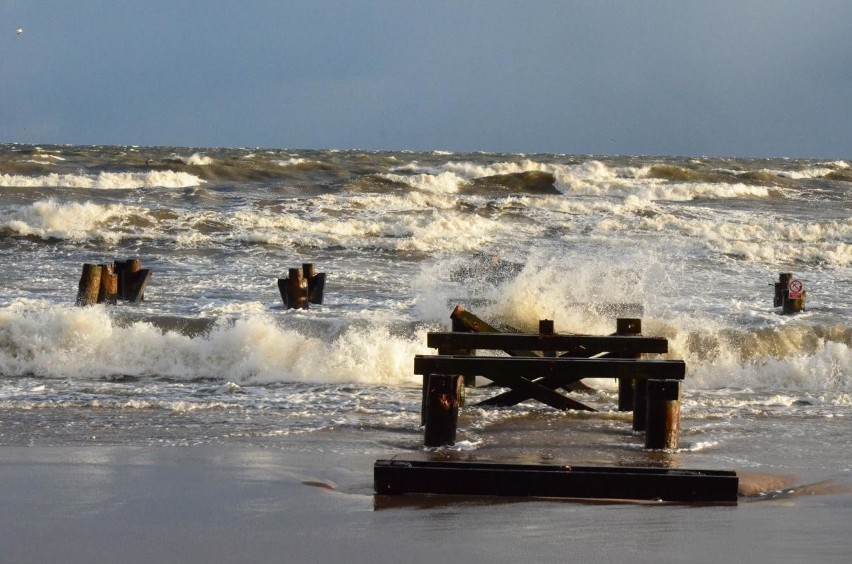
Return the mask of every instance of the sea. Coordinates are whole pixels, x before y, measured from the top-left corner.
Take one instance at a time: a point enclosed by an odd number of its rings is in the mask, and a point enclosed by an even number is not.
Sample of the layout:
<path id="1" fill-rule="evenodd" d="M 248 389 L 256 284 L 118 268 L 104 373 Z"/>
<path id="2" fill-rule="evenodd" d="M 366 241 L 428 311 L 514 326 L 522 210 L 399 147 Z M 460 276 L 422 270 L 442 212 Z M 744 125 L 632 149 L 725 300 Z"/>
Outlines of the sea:
<path id="1" fill-rule="evenodd" d="M 581 399 L 598 412 L 559 412 L 533 401 L 506 408 L 477 407 L 476 400 L 496 393 L 484 378 L 468 390 L 455 445 L 437 450 L 467 459 L 713 468 L 781 478 L 740 489 L 744 502 L 789 499 L 821 489 L 840 495 L 847 515 L 852 464 L 852 160 L 720 158 L 378 151 L 4 144 L 0 154 L 0 447 L 201 447 L 244 445 L 275 451 L 289 444 L 376 457 L 435 455 L 422 445 L 421 378 L 413 373 L 414 355 L 435 353 L 426 346 L 426 332 L 450 329 L 450 314 L 457 305 L 508 331 L 536 332 L 541 319 L 553 320 L 557 333 L 612 334 L 618 317 L 641 318 L 643 334 L 668 338 L 669 352 L 656 358 L 684 360 L 688 371 L 682 390 L 680 449 L 650 454 L 630 427 L 630 415 L 617 411 L 617 382 L 591 379 Z M 82 265 L 138 258 L 152 274 L 141 302 L 76 306 Z M 326 275 L 323 302 L 304 309 L 286 309 L 276 282 L 307 262 Z M 804 311 L 786 316 L 772 301 L 780 273 L 791 273 L 807 292 Z M 350 488 L 370 494 L 371 475 L 354 477 Z"/>

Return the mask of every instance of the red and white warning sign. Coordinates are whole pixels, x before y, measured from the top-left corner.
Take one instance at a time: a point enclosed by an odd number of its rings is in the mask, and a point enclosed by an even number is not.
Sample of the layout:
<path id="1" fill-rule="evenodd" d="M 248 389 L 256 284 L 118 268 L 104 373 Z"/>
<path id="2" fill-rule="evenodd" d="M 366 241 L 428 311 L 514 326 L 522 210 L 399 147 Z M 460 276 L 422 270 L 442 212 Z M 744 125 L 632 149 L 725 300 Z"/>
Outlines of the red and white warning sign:
<path id="1" fill-rule="evenodd" d="M 788 295 L 788 299 L 801 299 L 803 291 L 803 286 L 801 281 L 797 279 L 791 279 L 788 284 L 788 289 L 789 293 Z"/>

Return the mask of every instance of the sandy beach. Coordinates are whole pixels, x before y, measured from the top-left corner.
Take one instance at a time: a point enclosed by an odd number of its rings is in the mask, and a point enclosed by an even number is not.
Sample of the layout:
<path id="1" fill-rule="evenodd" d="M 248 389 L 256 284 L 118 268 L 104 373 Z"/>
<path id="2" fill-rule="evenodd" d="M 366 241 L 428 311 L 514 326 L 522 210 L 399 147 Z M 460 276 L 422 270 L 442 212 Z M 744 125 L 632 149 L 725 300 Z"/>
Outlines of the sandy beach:
<path id="1" fill-rule="evenodd" d="M 759 475 L 744 476 L 743 484 L 761 484 L 775 490 L 771 495 L 742 498 L 736 506 L 704 507 L 634 503 L 585 503 L 574 501 L 412 496 L 374 497 L 371 468 L 376 459 L 397 456 L 432 457 L 432 453 L 401 448 L 411 437 L 395 438 L 367 431 L 289 436 L 273 446 L 214 444 L 192 447 L 108 446 L 28 447 L 7 446 L 0 449 L 0 540 L 5 564 L 57 562 L 71 563 L 384 562 L 428 562 L 451 558 L 466 562 L 563 562 L 580 559 L 590 562 L 845 562 L 850 546 L 852 496 L 842 480 L 812 488 L 788 489 L 790 481 L 779 473 L 774 484 Z M 506 451 L 496 448 L 477 456 L 533 457 L 534 449 L 520 449 L 505 442 Z"/>

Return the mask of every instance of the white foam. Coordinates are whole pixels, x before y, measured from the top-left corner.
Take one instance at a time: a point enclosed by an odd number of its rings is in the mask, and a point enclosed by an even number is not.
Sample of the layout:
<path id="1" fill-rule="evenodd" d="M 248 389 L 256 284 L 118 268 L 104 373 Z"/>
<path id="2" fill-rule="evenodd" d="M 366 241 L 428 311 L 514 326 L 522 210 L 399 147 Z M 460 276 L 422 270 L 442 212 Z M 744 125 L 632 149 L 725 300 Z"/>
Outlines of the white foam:
<path id="1" fill-rule="evenodd" d="M 764 169 L 764 171 L 781 177 L 797 180 L 804 179 L 820 178 L 838 170 L 843 170 L 849 168 L 849 164 L 844 161 L 835 161 L 822 163 L 818 165 L 793 171 L 787 170 L 770 170 Z"/>
<path id="2" fill-rule="evenodd" d="M 546 172 L 554 175 L 556 188 L 562 193 L 574 195 L 614 196 L 631 197 L 643 201 L 688 201 L 698 199 L 756 199 L 769 197 L 781 189 L 742 184 L 714 183 L 676 183 L 648 177 L 649 168 L 613 167 L 594 159 L 575 164 L 543 163 L 530 159 L 514 162 L 502 162 L 486 165 L 465 161 L 449 162 L 437 167 L 425 167 L 414 161 L 393 170 L 413 174 L 409 176 L 393 174 L 384 175 L 387 179 L 408 184 L 417 189 L 448 193 L 456 192 L 460 186 L 477 178 L 526 172 Z"/>
<path id="3" fill-rule="evenodd" d="M 202 153 L 194 153 L 188 157 L 175 154 L 171 155 L 170 159 L 180 161 L 187 165 L 200 166 L 207 166 L 212 164 L 216 161 L 212 158 Z"/>
<path id="4" fill-rule="evenodd" d="M 202 185 L 205 181 L 188 173 L 164 170 L 133 173 L 128 172 L 118 173 L 102 172 L 96 175 L 72 174 L 52 174 L 33 177 L 29 176 L 0 174 L 0 185 L 12 187 L 34 188 L 39 187 L 74 188 L 107 190 L 116 189 L 135 189 L 148 187 L 181 188 Z"/>
<path id="5" fill-rule="evenodd" d="M 16 210 L 9 216 L 0 219 L 4 228 L 21 235 L 34 235 L 44 238 L 53 237 L 79 240 L 94 237 L 113 242 L 120 239 L 120 234 L 104 228 L 104 223 L 138 213 L 144 213 L 120 204 L 101 205 L 88 202 L 60 204 L 53 200 L 44 200 Z"/>
<path id="6" fill-rule="evenodd" d="M 421 380 L 413 374 L 411 362 L 414 355 L 427 353 L 424 330 L 412 337 L 395 336 L 386 326 L 350 327 L 330 341 L 304 335 L 295 330 L 281 327 L 271 315 L 250 315 L 235 319 L 221 318 L 207 334 L 192 337 L 172 331 L 163 331 L 148 323 L 136 322 L 126 326 L 114 323 L 106 307 L 98 306 L 83 308 L 53 306 L 45 303 L 18 301 L 0 311 L 0 373 L 10 376 L 30 375 L 53 378 L 94 379 L 118 375 L 146 376 L 153 375 L 179 379 L 210 378 L 239 383 L 305 382 L 324 383 L 361 383 L 375 385 L 415 385 Z"/>
<path id="7" fill-rule="evenodd" d="M 391 181 L 406 184 L 416 189 L 431 192 L 443 194 L 450 194 L 458 192 L 460 185 L 466 182 L 465 178 L 451 172 L 443 172 L 436 174 L 431 174 L 423 173 L 409 176 L 393 174 L 383 174 L 378 176 Z"/>
<path id="8" fill-rule="evenodd" d="M 315 162 L 304 158 L 294 157 L 288 158 L 290 159 L 275 161 L 279 166 L 284 167 L 295 166 L 311 162 Z"/>

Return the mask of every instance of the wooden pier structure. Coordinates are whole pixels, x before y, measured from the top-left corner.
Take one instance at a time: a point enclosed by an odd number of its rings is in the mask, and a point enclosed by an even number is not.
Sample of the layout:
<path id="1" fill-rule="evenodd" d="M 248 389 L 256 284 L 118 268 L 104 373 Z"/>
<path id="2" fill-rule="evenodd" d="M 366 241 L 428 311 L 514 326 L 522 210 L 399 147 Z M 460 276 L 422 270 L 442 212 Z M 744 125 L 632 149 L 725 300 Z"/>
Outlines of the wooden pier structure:
<path id="1" fill-rule="evenodd" d="M 619 382 L 619 411 L 633 411 L 633 429 L 646 432 L 646 449 L 676 449 L 679 441 L 679 413 L 680 383 L 687 373 L 683 360 L 644 359 L 642 355 L 666 353 L 668 349 L 667 339 L 641 336 L 641 319 L 618 319 L 616 334 L 604 336 L 554 334 L 552 320 L 541 320 L 538 334 L 503 333 L 458 305 L 451 316 L 454 331 L 427 333 L 428 347 L 439 349 L 437 355 L 415 355 L 414 373 L 423 376 L 422 413 L 426 447 L 454 444 L 458 410 L 464 403 L 462 383 L 472 384 L 475 377 L 483 377 L 508 390 L 480 402 L 480 406 L 511 406 L 527 400 L 535 400 L 559 410 L 597 411 L 569 395 L 586 378 L 616 378 Z M 508 356 L 476 356 L 476 349 L 504 351 Z M 648 433 L 648 420 L 653 422 Z"/>
<path id="2" fill-rule="evenodd" d="M 645 431 L 645 449 L 678 449 L 680 418 L 680 390 L 687 371 L 683 361 L 645 358 L 649 355 L 669 352 L 666 339 L 641 335 L 641 319 L 617 319 L 615 334 L 603 336 L 555 334 L 552 320 L 540 320 L 538 334 L 504 333 L 458 305 L 451 314 L 453 332 L 428 332 L 427 345 L 438 350 L 437 355 L 415 355 L 413 372 L 423 376 L 422 415 L 425 447 L 454 445 L 459 408 L 465 403 L 464 385 L 474 385 L 476 376 L 487 379 L 497 386 L 508 389 L 478 403 L 482 406 L 511 406 L 530 399 L 560 410 L 570 409 L 596 411 L 571 396 L 585 378 L 616 378 L 619 382 L 618 411 L 633 410 L 633 431 Z M 376 495 L 424 494 L 477 496 L 548 497 L 580 499 L 635 500 L 662 502 L 728 504 L 737 502 L 739 479 L 733 471 L 638 467 L 545 465 L 441 460 L 377 460 L 374 466 L 374 487 Z M 504 355 L 476 356 L 476 350 L 503 351 Z"/>

